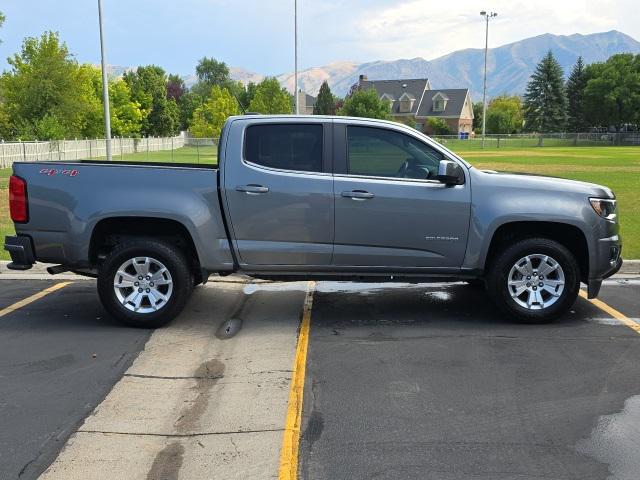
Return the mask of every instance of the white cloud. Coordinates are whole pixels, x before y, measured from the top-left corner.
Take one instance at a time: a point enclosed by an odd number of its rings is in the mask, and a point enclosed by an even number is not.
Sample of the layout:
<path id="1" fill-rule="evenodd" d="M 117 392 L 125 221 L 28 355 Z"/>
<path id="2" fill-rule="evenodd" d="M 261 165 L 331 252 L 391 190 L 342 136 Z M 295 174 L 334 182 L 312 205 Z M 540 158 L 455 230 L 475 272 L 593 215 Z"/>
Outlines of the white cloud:
<path id="1" fill-rule="evenodd" d="M 363 2 L 356 0 L 348 2 L 320 2 L 321 6 L 308 6 L 305 11 L 306 17 L 303 21 L 311 30 L 318 29 L 325 34 L 321 45 L 303 45 L 310 53 L 338 49 L 343 52 L 339 58 L 384 59 L 409 58 L 420 56 L 430 59 L 464 48 L 480 48 L 484 46 L 484 20 L 478 13 L 482 9 L 498 12 L 499 16 L 491 21 L 489 46 L 497 46 L 544 33 L 565 34 L 580 33 L 584 34 L 617 29 L 636 37 L 640 37 L 640 22 L 629 20 L 635 10 L 635 3 L 628 0 L 577 1 L 539 0 L 534 2 L 521 0 L 492 0 L 484 3 L 467 1 L 443 5 L 441 1 L 417 0 Z M 312 31 L 307 40 L 320 41 L 322 36 Z"/>

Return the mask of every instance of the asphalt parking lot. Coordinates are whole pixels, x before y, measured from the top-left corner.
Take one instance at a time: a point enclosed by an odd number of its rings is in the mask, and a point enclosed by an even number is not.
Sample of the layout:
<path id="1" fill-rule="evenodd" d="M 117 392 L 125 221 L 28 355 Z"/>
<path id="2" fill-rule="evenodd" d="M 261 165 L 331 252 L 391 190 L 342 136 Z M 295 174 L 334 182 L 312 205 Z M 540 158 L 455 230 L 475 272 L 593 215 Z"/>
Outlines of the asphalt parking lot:
<path id="1" fill-rule="evenodd" d="M 371 478 L 426 479 L 636 479 L 640 464 L 637 448 L 640 440 L 640 335 L 581 297 L 567 317 L 551 325 L 517 325 L 498 315 L 481 290 L 462 284 L 408 285 L 370 285 L 323 282 L 316 284 L 311 313 L 298 460 L 299 479 Z M 105 314 L 96 298 L 94 281 L 78 280 L 0 318 L 0 478 L 77 478 L 136 478 L 159 479 L 198 478 L 278 478 L 301 315 L 307 289 L 306 282 L 282 284 L 211 284 L 198 288 L 183 315 L 166 328 L 152 332 L 121 327 Z M 634 321 L 640 316 L 640 280 L 607 282 L 599 298 Z M 37 280 L 0 280 L 0 310 L 59 282 Z"/>

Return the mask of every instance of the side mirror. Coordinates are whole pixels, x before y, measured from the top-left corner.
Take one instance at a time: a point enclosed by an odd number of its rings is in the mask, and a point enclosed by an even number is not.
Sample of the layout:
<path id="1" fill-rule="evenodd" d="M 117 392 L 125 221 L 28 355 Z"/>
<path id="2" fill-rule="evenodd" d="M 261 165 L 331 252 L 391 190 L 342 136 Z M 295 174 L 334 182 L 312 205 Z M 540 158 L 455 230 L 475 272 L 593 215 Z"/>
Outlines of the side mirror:
<path id="1" fill-rule="evenodd" d="M 449 160 L 440 160 L 438 168 L 438 174 L 435 178 L 446 185 L 460 185 L 464 183 L 464 174 L 461 167 L 457 162 Z"/>

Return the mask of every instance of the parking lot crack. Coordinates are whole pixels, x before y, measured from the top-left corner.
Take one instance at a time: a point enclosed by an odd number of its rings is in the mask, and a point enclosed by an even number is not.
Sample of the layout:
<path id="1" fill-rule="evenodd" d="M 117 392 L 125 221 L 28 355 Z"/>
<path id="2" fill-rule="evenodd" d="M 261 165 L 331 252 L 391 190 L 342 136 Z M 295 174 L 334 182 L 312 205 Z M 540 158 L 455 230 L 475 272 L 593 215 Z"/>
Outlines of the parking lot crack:
<path id="1" fill-rule="evenodd" d="M 125 377 L 139 378 L 148 379 L 153 379 L 176 380 L 189 380 L 193 379 L 200 380 L 206 379 L 207 380 L 217 380 L 225 377 L 224 375 L 214 376 L 208 375 L 178 376 L 164 376 L 156 375 L 134 374 L 124 374 Z"/>
<path id="2" fill-rule="evenodd" d="M 249 434 L 253 434 L 275 432 L 283 432 L 284 428 L 268 428 L 264 429 L 251 429 L 245 430 L 223 431 L 193 432 L 195 433 L 161 433 L 139 432 L 125 432 L 119 431 L 97 430 L 79 429 L 78 433 L 111 435 L 134 436 L 139 436 L 175 438 L 187 438 L 196 437 L 217 436 L 226 435 Z"/>

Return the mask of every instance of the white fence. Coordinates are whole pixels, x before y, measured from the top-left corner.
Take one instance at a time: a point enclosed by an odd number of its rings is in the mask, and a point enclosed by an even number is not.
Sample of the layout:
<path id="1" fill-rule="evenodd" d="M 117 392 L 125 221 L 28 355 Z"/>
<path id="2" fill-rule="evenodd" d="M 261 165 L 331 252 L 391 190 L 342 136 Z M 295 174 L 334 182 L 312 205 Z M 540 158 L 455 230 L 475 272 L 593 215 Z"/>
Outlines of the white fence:
<path id="1" fill-rule="evenodd" d="M 105 139 L 76 139 L 69 140 L 14 142 L 8 143 L 0 142 L 0 168 L 8 168 L 16 161 L 60 161 L 99 158 L 106 158 L 106 144 Z M 121 138 L 113 138 L 111 142 L 113 159 L 131 154 L 169 150 L 174 150 L 185 146 L 185 137 L 184 132 L 174 137 Z"/>

